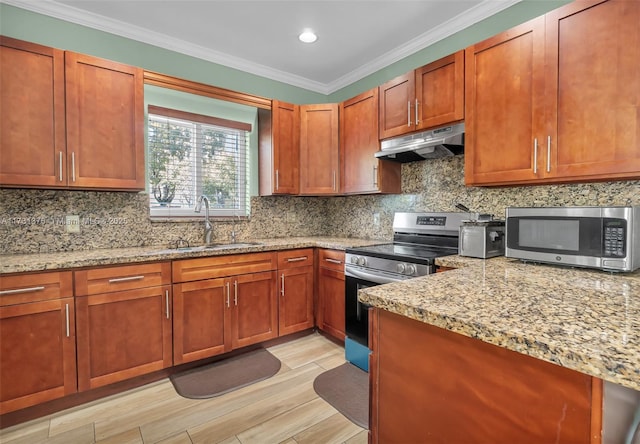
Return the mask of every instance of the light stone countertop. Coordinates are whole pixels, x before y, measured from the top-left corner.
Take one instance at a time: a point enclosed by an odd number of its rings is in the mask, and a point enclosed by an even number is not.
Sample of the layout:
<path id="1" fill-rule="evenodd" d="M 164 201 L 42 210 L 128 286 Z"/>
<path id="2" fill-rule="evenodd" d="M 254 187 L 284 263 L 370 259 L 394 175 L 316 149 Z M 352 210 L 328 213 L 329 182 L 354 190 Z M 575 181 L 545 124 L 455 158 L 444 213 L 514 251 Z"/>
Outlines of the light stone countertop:
<path id="1" fill-rule="evenodd" d="M 356 247 L 386 243 L 390 241 L 332 237 L 293 237 L 289 238 L 253 239 L 246 241 L 258 244 L 241 247 L 227 247 L 205 251 L 181 250 L 164 246 L 154 246 L 108 249 L 99 249 L 65 252 L 0 255 L 0 275 L 12 273 L 71 269 L 75 268 L 157 261 L 181 259 L 233 254 L 315 247 L 342 250 L 351 247 Z"/>
<path id="2" fill-rule="evenodd" d="M 454 256 L 436 259 L 438 265 L 457 268 L 453 270 L 401 282 L 365 288 L 359 291 L 359 299 L 363 302 L 420 321 L 547 361 L 640 391 L 640 270 L 633 273 L 616 274 L 593 270 L 567 268 L 548 265 L 528 264 L 502 257 L 485 260 Z"/>

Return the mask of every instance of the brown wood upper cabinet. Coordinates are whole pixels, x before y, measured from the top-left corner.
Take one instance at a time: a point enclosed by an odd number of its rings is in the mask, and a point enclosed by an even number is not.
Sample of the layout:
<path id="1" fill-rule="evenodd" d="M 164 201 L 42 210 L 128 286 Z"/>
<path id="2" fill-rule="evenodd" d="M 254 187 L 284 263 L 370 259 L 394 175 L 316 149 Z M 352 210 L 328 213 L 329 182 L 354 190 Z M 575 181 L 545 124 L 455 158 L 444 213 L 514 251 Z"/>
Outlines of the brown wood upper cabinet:
<path id="1" fill-rule="evenodd" d="M 3 67 L 0 80 L 2 84 L 0 111 L 1 131 L 0 152 L 2 159 L 0 166 L 0 185 L 14 187 L 144 190 L 144 139 L 143 74 L 141 69 L 97 58 L 0 36 L 1 63 Z"/>
<path id="2" fill-rule="evenodd" d="M 300 194 L 315 195 L 327 195 L 338 194 L 340 186 L 339 167 L 339 157 L 338 104 L 300 105 Z"/>
<path id="3" fill-rule="evenodd" d="M 377 159 L 374 154 L 381 149 L 378 134 L 378 123 L 379 95 L 378 88 L 374 88 L 339 104 L 340 141 L 341 191 L 346 194 L 365 193 L 401 193 L 401 164 L 393 162 Z"/>
<path id="4" fill-rule="evenodd" d="M 271 111 L 264 109 L 258 109 L 259 129 L 259 192 L 261 196 L 265 196 L 277 194 L 298 194 L 300 179 L 299 171 L 300 151 L 300 113 L 299 106 L 273 99 Z"/>
<path id="5" fill-rule="evenodd" d="M 465 180 L 467 185 L 533 184 L 620 179 L 636 179 L 640 177 L 640 123 L 638 116 L 640 97 L 640 79 L 637 68 L 640 57 L 640 27 L 640 3 L 621 0 L 597 1 L 574 2 L 468 48 L 466 52 L 466 121 Z"/>
<path id="6" fill-rule="evenodd" d="M 379 138 L 384 139 L 399 135 L 463 120 L 464 115 L 464 52 L 463 50 L 433 62 L 389 81 L 379 87 L 380 102 L 379 113 Z"/>

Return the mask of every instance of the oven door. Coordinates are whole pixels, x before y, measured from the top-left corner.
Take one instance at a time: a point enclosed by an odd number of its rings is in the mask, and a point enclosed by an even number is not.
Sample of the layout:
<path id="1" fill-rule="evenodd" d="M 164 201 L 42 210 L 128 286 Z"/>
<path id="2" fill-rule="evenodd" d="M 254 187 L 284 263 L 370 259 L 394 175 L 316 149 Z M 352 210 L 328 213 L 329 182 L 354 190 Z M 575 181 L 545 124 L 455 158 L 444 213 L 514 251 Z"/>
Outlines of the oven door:
<path id="1" fill-rule="evenodd" d="M 345 328 L 347 337 L 365 346 L 368 346 L 368 312 L 369 306 L 358 301 L 357 295 L 358 290 L 382 284 L 405 280 L 397 275 L 377 273 L 373 274 L 359 268 L 347 266 L 345 269 Z"/>

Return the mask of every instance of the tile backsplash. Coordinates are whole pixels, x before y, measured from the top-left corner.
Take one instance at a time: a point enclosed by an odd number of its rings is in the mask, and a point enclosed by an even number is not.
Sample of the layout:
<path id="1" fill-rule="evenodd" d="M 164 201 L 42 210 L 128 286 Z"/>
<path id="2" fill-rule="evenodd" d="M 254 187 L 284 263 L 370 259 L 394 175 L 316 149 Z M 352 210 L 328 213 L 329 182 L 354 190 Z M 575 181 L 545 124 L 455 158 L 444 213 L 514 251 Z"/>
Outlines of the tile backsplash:
<path id="1" fill-rule="evenodd" d="M 474 211 L 490 213 L 503 218 L 506 206 L 620 205 L 640 205 L 640 181 L 630 181 L 561 185 L 498 188 L 464 187 L 464 157 L 455 157 L 409 163 L 402 166 L 403 194 L 332 197 L 253 197 L 251 217 L 236 224 L 237 239 L 303 236 L 331 236 L 391 239 L 393 212 L 398 211 L 456 211 L 455 204 L 462 203 Z M 198 245 L 203 241 L 203 223 L 198 221 L 176 222 L 159 222 L 149 220 L 148 195 L 141 193 L 31 190 L 21 189 L 0 189 L 0 247 L 2 253 L 29 253 L 155 245 L 168 246 L 181 238 Z M 214 220 L 214 238 L 218 241 L 228 241 L 233 225 L 229 220 Z M 80 219 L 80 233 L 66 233 L 65 215 L 78 215 Z M 379 224 L 373 224 L 376 213 Z"/>

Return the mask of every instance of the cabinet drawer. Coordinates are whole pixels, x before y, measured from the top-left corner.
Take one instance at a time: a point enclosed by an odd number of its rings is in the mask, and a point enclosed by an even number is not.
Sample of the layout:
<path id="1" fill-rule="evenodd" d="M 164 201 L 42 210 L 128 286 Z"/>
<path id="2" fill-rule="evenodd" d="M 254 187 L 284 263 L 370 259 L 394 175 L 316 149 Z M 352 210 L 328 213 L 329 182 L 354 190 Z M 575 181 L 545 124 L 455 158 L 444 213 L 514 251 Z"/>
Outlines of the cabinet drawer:
<path id="1" fill-rule="evenodd" d="M 104 267 L 86 270 L 75 271 L 75 286 L 76 296 L 84 296 L 125 290 L 129 290 L 171 284 L 171 266 L 170 262 L 160 262 L 156 263 L 110 267 Z"/>
<path id="2" fill-rule="evenodd" d="M 344 272 L 344 268 L 345 252 L 340 250 L 321 249 L 319 252 L 319 267 L 326 268 L 338 271 Z"/>
<path id="3" fill-rule="evenodd" d="M 68 271 L 66 272 L 27 273 L 0 277 L 0 306 L 4 306 L 70 297 L 73 297 L 72 272 Z"/>
<path id="4" fill-rule="evenodd" d="M 275 270 L 276 269 L 277 259 L 275 252 L 267 252 L 263 253 L 255 253 L 218 256 L 203 258 L 180 260 L 173 262 L 172 274 L 174 283 L 230 276 L 241 274 Z"/>
<path id="5" fill-rule="evenodd" d="M 279 270 L 313 265 L 313 251 L 312 247 L 307 249 L 300 249 L 283 251 L 277 252 L 277 262 Z"/>

